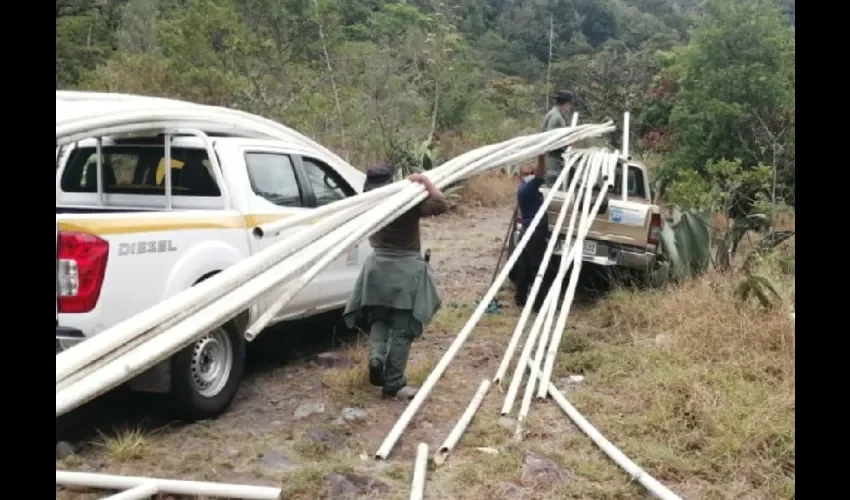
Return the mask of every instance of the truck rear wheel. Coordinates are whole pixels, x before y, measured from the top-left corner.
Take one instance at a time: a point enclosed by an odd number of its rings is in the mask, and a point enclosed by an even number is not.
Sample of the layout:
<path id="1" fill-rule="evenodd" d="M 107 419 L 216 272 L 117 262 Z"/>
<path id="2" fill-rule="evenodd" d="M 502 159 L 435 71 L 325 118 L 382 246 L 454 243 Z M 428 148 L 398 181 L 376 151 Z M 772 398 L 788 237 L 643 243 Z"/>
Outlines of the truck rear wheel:
<path id="1" fill-rule="evenodd" d="M 191 421 L 216 418 L 226 411 L 233 401 L 244 374 L 246 354 L 245 339 L 236 321 L 230 321 L 208 333 L 171 358 L 171 372 L 172 384 L 171 393 L 172 403 L 178 417 L 184 420 Z"/>

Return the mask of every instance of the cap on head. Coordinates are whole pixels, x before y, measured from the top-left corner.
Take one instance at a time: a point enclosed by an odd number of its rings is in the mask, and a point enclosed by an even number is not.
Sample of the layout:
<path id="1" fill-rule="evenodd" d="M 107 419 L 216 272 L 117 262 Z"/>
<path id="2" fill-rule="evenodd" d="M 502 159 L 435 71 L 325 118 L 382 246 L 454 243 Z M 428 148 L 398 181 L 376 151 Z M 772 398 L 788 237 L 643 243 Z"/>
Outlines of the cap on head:
<path id="1" fill-rule="evenodd" d="M 365 192 L 384 186 L 393 182 L 396 170 L 393 166 L 386 164 L 378 164 L 369 168 L 366 173 L 366 179 L 363 190 Z"/>
<path id="2" fill-rule="evenodd" d="M 556 104 L 561 105 L 569 103 L 573 103 L 574 97 L 573 93 L 565 90 L 560 90 L 555 93 L 554 97 Z"/>

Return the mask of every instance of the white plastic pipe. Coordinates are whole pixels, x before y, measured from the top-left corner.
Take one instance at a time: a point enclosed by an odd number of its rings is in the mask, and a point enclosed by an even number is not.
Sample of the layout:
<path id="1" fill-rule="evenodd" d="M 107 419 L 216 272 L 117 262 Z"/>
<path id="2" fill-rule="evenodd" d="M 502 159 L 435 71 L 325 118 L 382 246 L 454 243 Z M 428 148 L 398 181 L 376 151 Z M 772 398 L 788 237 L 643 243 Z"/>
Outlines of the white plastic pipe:
<path id="1" fill-rule="evenodd" d="M 365 237 L 367 230 L 354 230 L 332 250 L 324 254 L 320 260 L 314 264 L 312 268 L 300 276 L 283 291 L 280 296 L 248 329 L 245 335 L 248 340 L 255 338 L 303 288 L 325 268 L 349 248 Z M 428 175 L 441 187 L 466 177 L 484 168 L 494 168 L 521 160 L 538 152 L 538 149 L 531 146 L 520 149 L 505 156 L 498 151 L 474 161 L 455 172 L 448 174 L 444 170 L 434 174 Z M 388 212 L 381 217 L 390 217 L 390 214 L 402 214 L 413 208 L 419 203 L 425 200 L 427 195 L 424 188 L 420 186 L 418 195 L 404 205 L 392 205 L 387 208 Z M 387 223 L 394 219 L 390 218 Z"/>
<path id="2" fill-rule="evenodd" d="M 236 263 L 212 278 L 183 291 L 135 315 L 99 334 L 56 355 L 56 383 L 61 381 L 90 363 L 123 346 L 129 345 L 133 340 L 146 332 L 157 329 L 152 335 L 160 333 L 177 322 L 195 313 L 208 302 L 221 297 L 234 288 L 269 270 L 285 257 L 292 255 L 308 244 L 340 226 L 352 217 L 370 209 L 369 205 L 353 206 L 335 214 L 286 240 L 273 244 L 249 258 Z"/>
<path id="3" fill-rule="evenodd" d="M 397 441 L 426 398 L 472 331 L 501 287 L 511 269 L 532 236 L 533 231 L 527 231 L 520 240 L 515 249 L 471 316 L 430 374 L 390 431 L 376 453 L 376 459 L 386 459 Z M 563 170 L 556 180 L 537 213 L 529 224 L 529 228 L 533 230 L 540 222 L 547 208 L 551 203 L 558 188 L 563 183 L 568 171 Z"/>
<path id="4" fill-rule="evenodd" d="M 56 484 L 62 486 L 68 486 L 118 490 L 127 489 L 150 483 L 155 484 L 159 493 L 163 493 L 176 495 L 201 496 L 247 500 L 277 500 L 281 492 L 280 488 L 206 482 L 163 479 L 145 477 L 113 475 L 77 472 L 63 471 L 56 470 Z"/>
<path id="5" fill-rule="evenodd" d="M 630 118 L 630 114 L 627 110 L 624 114 L 623 129 L 622 150 L 622 154 L 626 161 L 630 160 L 629 159 L 629 136 Z"/>
<path id="6" fill-rule="evenodd" d="M 541 310 L 540 315 L 546 319 L 542 323 L 542 330 L 535 331 L 533 336 L 530 334 L 519 361 L 515 367 L 510 386 L 503 403 L 502 414 L 506 415 L 510 414 L 523 378 L 525 364 L 529 357 L 539 332 L 543 338 L 548 338 L 557 308 L 557 302 L 560 296 L 561 285 L 572 262 L 572 255 L 569 251 L 569 243 L 572 239 L 579 211 L 581 194 L 587 189 L 591 169 L 586 165 L 593 160 L 593 149 L 582 157 L 581 170 L 575 174 L 573 181 L 580 180 L 581 184 L 576 194 L 574 203 L 564 203 L 570 209 L 570 218 L 564 241 L 564 245 L 557 274 L 551 285 L 546 299 L 549 305 L 545 312 Z M 553 233 L 550 243 L 560 238 L 560 233 Z"/>
<path id="7" fill-rule="evenodd" d="M 489 380 L 483 380 L 480 384 L 478 389 L 462 415 L 444 442 L 440 447 L 434 458 L 436 465 L 442 465 L 447 459 L 449 455 L 456 445 L 482 403 L 491 384 Z"/>
<path id="8" fill-rule="evenodd" d="M 573 422 L 611 459 L 624 470 L 634 480 L 640 483 L 655 497 L 662 500 L 681 500 L 683 499 L 674 493 L 647 473 L 631 460 L 602 435 L 599 431 L 591 425 L 551 382 L 546 385 L 549 394 Z M 531 372 L 531 377 L 537 377 L 541 375 L 529 361 L 528 367 Z"/>
<path id="9" fill-rule="evenodd" d="M 608 188 L 613 183 L 609 177 L 604 183 L 587 217 L 583 217 L 576 240 L 572 249 L 575 253 L 576 261 L 567 291 L 564 297 L 557 324 L 549 347 L 543 372 L 543 376 L 537 398 L 545 398 L 547 386 L 550 380 L 558 350 L 566 324 L 567 318 L 573 301 L 582 263 L 581 252 L 584 240 L 600 208 Z M 610 166 L 618 160 L 616 154 L 601 157 L 599 163 L 606 162 Z M 584 203 L 590 204 L 590 189 L 588 186 L 588 193 Z M 601 165 L 595 164 L 597 172 Z"/>
<path id="10" fill-rule="evenodd" d="M 583 190 L 579 228 L 583 226 L 590 209 L 591 186 L 595 184 L 600 169 L 599 166 L 603 153 L 595 150 L 590 159 L 590 168 L 582 184 Z M 529 413 L 532 398 L 537 380 L 535 376 L 529 376 L 516 422 L 515 437 L 521 440 L 522 425 Z M 547 345 L 550 345 L 551 315 L 540 337 L 532 364 L 537 369 L 541 364 L 545 355 Z M 570 286 L 574 289 L 580 269 L 582 254 L 574 251 L 572 261 L 572 271 L 567 293 L 568 296 Z M 556 296 L 560 296 L 560 281 L 549 291 Z M 576 214 L 579 210 L 578 197 L 571 213 Z M 581 248 L 580 234 L 572 248 Z M 571 263 L 568 257 L 561 261 L 566 268 Z M 551 333 L 554 342 L 555 331 Z M 554 313 L 554 309 L 550 309 L 550 314 Z M 561 281 L 564 275 L 560 275 Z M 605 193 L 600 193 L 601 197 Z"/>
<path id="11" fill-rule="evenodd" d="M 525 306 L 522 311 L 493 380 L 501 388 L 502 380 L 507 371 L 527 322 L 538 294 L 557 240 L 555 236 L 548 241 L 534 281 L 527 295 Z M 565 162 L 565 169 L 572 169 L 574 164 L 580 159 L 582 160 L 578 165 L 569 186 L 563 203 L 552 231 L 552 235 L 559 235 L 567 214 L 574 193 L 586 162 L 586 155 L 569 155 Z"/>
<path id="12" fill-rule="evenodd" d="M 124 355 L 114 359 L 92 374 L 92 380 L 82 380 L 57 392 L 57 416 L 62 414 L 139 373 L 169 356 L 214 327 L 227 321 L 265 292 L 277 286 L 284 280 L 305 268 L 339 242 L 339 235 L 351 230 L 350 223 L 310 246 L 311 252 L 303 251 L 236 289 L 169 330 L 169 335 L 159 335 L 141 345 L 132 352 L 133 356 Z M 372 211 L 367 214 L 371 224 L 386 225 L 392 219 Z M 362 226 L 362 222 L 355 220 L 353 225 Z M 532 156 L 537 151 L 531 151 Z"/>
<path id="13" fill-rule="evenodd" d="M 101 500 L 141 500 L 155 495 L 159 492 L 155 482 L 148 482 L 116 494 L 106 497 Z"/>
<path id="14" fill-rule="evenodd" d="M 219 299 L 205 305 L 202 309 L 167 330 L 167 334 L 160 334 L 141 344 L 131 351 L 109 361 L 87 377 L 57 391 L 57 417 L 129 379 L 173 354 L 213 328 L 228 321 L 266 292 L 278 286 L 284 280 L 312 264 L 322 253 L 302 251 L 226 294 Z M 309 246 L 326 252 L 335 245 L 339 233 L 351 229 L 344 226 Z M 376 223 L 387 223 L 380 219 Z"/>
<path id="15" fill-rule="evenodd" d="M 514 402 L 524 375 L 525 370 L 525 366 L 529 359 L 532 350 L 543 327 L 544 321 L 548 315 L 548 312 L 557 298 L 558 293 L 552 293 L 551 289 L 547 294 L 541 307 L 529 332 L 519 358 L 500 412 L 502 416 L 506 416 L 510 414 Z"/>
<path id="16" fill-rule="evenodd" d="M 410 500 L 423 500 L 424 496 L 425 484 L 427 471 L 428 449 L 428 445 L 424 443 L 419 443 L 417 447 L 417 452 L 415 460 L 413 477 L 412 479 Z"/>

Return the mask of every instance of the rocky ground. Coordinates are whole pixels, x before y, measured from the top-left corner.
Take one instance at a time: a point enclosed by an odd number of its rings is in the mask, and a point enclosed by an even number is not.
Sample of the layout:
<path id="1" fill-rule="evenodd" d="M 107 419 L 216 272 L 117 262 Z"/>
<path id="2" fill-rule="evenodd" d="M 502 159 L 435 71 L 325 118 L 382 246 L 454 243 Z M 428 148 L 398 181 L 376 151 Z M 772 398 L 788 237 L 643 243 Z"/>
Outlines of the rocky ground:
<path id="1" fill-rule="evenodd" d="M 375 461 L 374 454 L 407 403 L 385 399 L 366 381 L 366 340 L 364 335 L 337 335 L 330 322 L 316 321 L 291 330 L 291 334 L 263 337 L 250 353 L 251 370 L 231 410 L 218 420 L 182 425 L 159 418 L 154 397 L 115 392 L 71 415 L 62 433 L 72 445 L 57 447 L 57 469 L 280 486 L 286 499 L 408 498 L 416 445 L 425 441 L 433 452 L 442 443 L 483 380 L 493 378 L 518 316 L 508 284 L 499 295 L 501 308 L 494 308 L 479 324 L 400 439 L 387 461 Z M 426 499 L 626 499 L 646 497 L 645 491 L 609 460 L 569 420 L 552 401 L 534 401 L 521 441 L 513 438 L 514 420 L 498 416 L 504 395 L 494 386 L 455 450 L 442 467 L 429 466 Z M 432 263 L 445 306 L 414 347 L 407 375 L 411 384 L 421 384 L 467 319 L 490 282 L 512 209 L 508 207 L 445 216 L 423 222 L 424 245 L 432 250 Z M 582 344 L 565 339 L 552 381 L 570 398 L 577 392 L 592 391 L 595 398 L 586 398 L 591 422 L 610 412 L 600 403 L 608 393 L 605 386 L 594 384 L 592 375 L 578 384 L 569 377 L 577 373 L 592 374 L 600 356 L 579 356 Z M 612 323 L 610 317 L 594 313 L 595 305 L 576 305 L 570 319 L 570 331 L 582 334 L 575 337 L 604 336 Z M 687 475 L 670 473 L 671 487 L 688 498 L 769 498 L 757 495 L 713 494 Z M 103 498 L 104 492 L 56 489 L 57 499 Z M 613 428 L 630 416 L 614 405 L 617 417 L 607 420 Z M 627 453 L 634 453 L 647 445 L 638 440 Z M 607 436 L 616 443 L 625 433 Z"/>

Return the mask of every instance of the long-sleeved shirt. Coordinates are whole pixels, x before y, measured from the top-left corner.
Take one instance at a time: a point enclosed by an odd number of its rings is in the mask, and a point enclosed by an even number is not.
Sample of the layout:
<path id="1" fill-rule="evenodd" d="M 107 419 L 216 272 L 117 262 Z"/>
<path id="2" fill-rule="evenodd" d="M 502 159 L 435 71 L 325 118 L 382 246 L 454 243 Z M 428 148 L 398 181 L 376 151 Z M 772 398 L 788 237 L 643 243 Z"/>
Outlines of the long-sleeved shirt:
<path id="1" fill-rule="evenodd" d="M 517 201 L 519 208 L 523 227 L 526 228 L 539 210 L 543 202 L 543 197 L 539 189 L 544 183 L 544 179 L 539 177 L 533 177 L 522 181 L 517 190 Z M 548 221 L 547 214 L 544 214 L 535 231 L 548 231 Z"/>
<path id="2" fill-rule="evenodd" d="M 370 243 L 373 248 L 379 248 L 421 251 L 420 218 L 428 216 L 438 215 L 447 211 L 448 207 L 444 199 L 435 199 L 429 198 L 410 210 L 370 237 Z"/>
<path id="3" fill-rule="evenodd" d="M 558 128 L 567 127 L 567 120 L 560 108 L 556 106 L 552 107 L 543 118 L 540 131 L 545 132 Z M 563 149 L 556 149 L 558 150 L 553 150 L 546 153 L 547 155 L 557 159 L 560 164 L 561 159 L 560 156 L 563 152 Z"/>

